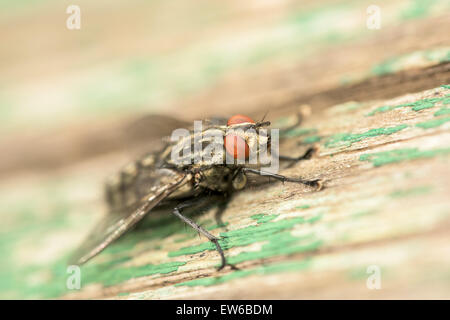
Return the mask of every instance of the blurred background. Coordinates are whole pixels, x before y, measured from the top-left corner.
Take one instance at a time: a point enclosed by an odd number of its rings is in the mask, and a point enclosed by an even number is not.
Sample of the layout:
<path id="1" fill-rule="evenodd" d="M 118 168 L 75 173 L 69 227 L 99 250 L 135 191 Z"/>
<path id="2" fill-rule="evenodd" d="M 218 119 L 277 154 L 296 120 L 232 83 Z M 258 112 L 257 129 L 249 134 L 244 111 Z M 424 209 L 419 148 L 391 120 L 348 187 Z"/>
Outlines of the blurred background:
<path id="1" fill-rule="evenodd" d="M 198 1 L 88 0 L 0 0 L 0 255 L 0 298 L 54 297 L 61 294 L 59 286 L 46 285 L 61 256 L 84 236 L 79 231 L 103 211 L 101 181 L 119 166 L 137 154 L 156 148 L 161 138 L 184 123 L 213 116 L 228 116 L 237 112 L 259 117 L 270 110 L 269 116 L 272 120 L 291 112 L 300 105 L 307 104 L 315 110 L 346 102 L 394 97 L 403 94 L 437 87 L 449 79 L 449 69 L 442 65 L 450 60 L 450 0 L 303 0 Z M 379 30 L 367 27 L 369 5 L 376 5 L 382 10 Z M 72 14 L 65 12 L 70 5 L 78 5 L 81 15 L 79 29 L 69 29 L 66 22 Z"/>
<path id="2" fill-rule="evenodd" d="M 213 115 L 228 115 L 234 112 L 262 113 L 308 102 L 316 108 L 346 101 L 379 97 L 380 86 L 348 87 L 353 83 L 360 82 L 375 75 L 384 75 L 411 67 L 424 66 L 448 60 L 448 37 L 443 31 L 448 24 L 449 1 L 425 1 L 417 0 L 377 1 L 382 10 L 380 29 L 369 29 L 367 9 L 373 2 L 360 0 L 298 1 L 278 0 L 224 1 L 95 1 L 9 1 L 1 1 L 0 28 L 2 47 L 0 54 L 0 95 L 2 146 L 9 151 L 0 164 L 0 173 L 24 165 L 53 165 L 58 161 L 82 158 L 86 153 L 113 150 L 125 134 L 110 128 L 152 113 L 189 120 L 203 118 Z M 382 88 L 383 98 L 412 90 L 431 88 L 442 79 L 419 80 L 414 83 L 390 83 Z M 66 25 L 70 15 L 65 11 L 73 3 L 80 8 L 80 29 L 69 29 Z M 78 138 L 77 148 L 66 147 Z M 11 154 L 11 148 L 20 149 L 18 153 Z M 385 87 L 397 85 L 390 91 Z M 133 126 L 135 131 L 144 126 Z M 91 140 L 102 139 L 97 144 Z M 84 146 L 90 140 L 92 145 Z"/>

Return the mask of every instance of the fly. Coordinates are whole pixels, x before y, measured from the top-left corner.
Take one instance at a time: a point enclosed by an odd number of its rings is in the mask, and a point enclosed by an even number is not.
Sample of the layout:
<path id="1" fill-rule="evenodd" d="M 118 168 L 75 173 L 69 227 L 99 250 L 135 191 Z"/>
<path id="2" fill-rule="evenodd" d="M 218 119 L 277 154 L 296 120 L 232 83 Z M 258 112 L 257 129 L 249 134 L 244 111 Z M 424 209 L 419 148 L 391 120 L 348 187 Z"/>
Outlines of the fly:
<path id="1" fill-rule="evenodd" d="M 71 258 L 73 264 L 81 265 L 94 257 L 131 228 L 156 207 L 169 203 L 175 203 L 172 213 L 214 244 L 221 259 L 219 270 L 223 268 L 228 264 L 218 238 L 191 219 L 182 214 L 182 209 L 192 206 L 203 199 L 213 194 L 228 195 L 245 187 L 247 183 L 247 175 L 262 175 L 285 182 L 299 183 L 320 189 L 322 185 L 319 180 L 309 180 L 288 177 L 274 173 L 264 172 L 258 162 L 252 165 L 237 161 L 248 159 L 250 152 L 262 153 L 262 149 L 268 150 L 271 142 L 270 135 L 266 136 L 262 134 L 263 129 L 269 126 L 271 122 L 265 121 L 254 122 L 251 118 L 241 115 L 234 115 L 226 121 L 213 122 L 199 134 L 191 132 L 188 138 L 192 141 L 201 139 L 200 143 L 208 145 L 214 142 L 205 134 L 214 130 L 224 135 L 219 146 L 225 156 L 231 157 L 235 162 L 219 164 L 206 161 L 193 162 L 194 158 L 201 158 L 197 152 L 188 155 L 188 161 L 173 161 L 174 150 L 183 150 L 186 146 L 186 140 L 175 142 L 168 142 L 161 152 L 148 154 L 124 167 L 121 171 L 108 180 L 105 187 L 105 194 L 110 213 L 94 229 Z M 278 156 L 280 160 L 296 161 L 310 158 L 314 149 L 310 148 L 305 154 L 297 158 Z M 245 134 L 235 129 L 248 129 Z"/>

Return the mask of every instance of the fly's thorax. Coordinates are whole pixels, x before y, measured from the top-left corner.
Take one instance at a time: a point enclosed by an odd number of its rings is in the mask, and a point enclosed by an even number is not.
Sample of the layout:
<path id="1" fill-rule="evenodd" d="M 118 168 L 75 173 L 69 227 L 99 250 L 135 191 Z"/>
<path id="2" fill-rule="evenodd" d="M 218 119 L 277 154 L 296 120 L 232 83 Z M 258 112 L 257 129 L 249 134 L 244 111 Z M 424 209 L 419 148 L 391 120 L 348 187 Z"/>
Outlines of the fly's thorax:
<path id="1" fill-rule="evenodd" d="M 188 135 L 179 137 L 177 141 L 173 141 L 170 145 L 170 153 L 167 152 L 166 163 L 180 168 L 199 167 L 205 167 L 213 165 L 219 165 L 224 163 L 225 156 L 223 144 L 223 138 L 226 127 L 218 127 L 214 128 L 209 128 L 200 132 L 192 132 Z"/>

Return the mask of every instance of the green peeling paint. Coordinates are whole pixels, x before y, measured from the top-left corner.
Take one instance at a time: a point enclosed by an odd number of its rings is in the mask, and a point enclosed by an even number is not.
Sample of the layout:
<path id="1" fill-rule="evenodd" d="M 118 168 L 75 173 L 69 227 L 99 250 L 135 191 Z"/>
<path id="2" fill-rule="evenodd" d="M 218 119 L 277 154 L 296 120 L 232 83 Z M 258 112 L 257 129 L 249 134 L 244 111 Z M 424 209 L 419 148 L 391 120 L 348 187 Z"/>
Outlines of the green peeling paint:
<path id="1" fill-rule="evenodd" d="M 358 218 L 366 216 L 371 215 L 377 212 L 377 210 L 373 209 L 367 209 L 365 210 L 359 211 L 352 214 L 351 216 L 354 218 Z"/>
<path id="2" fill-rule="evenodd" d="M 135 244 L 142 240 L 157 239 L 161 236 L 169 234 L 174 228 L 178 228 L 180 224 L 176 219 L 174 223 L 165 217 L 161 218 L 154 218 L 144 222 L 144 224 L 132 232 L 125 235 L 122 239 L 106 249 L 102 254 L 103 262 L 93 261 L 81 267 L 82 283 L 82 287 L 91 283 L 99 283 L 105 286 L 109 286 L 134 278 L 157 274 L 164 274 L 176 271 L 178 267 L 185 264 L 185 262 L 169 262 L 156 265 L 132 266 L 123 266 L 131 260 L 130 254 L 130 250 L 134 248 Z M 12 290 L 20 290 L 20 298 L 51 298 L 60 296 L 69 293 L 66 287 L 67 273 L 67 257 L 63 257 L 44 270 L 50 279 L 44 283 L 37 285 L 29 285 L 22 278 L 14 280 Z M 43 272 L 42 269 L 28 270 L 21 268 L 20 274 L 26 274 L 30 276 Z M 148 230 L 148 226 L 155 226 L 156 224 L 164 230 L 161 234 L 154 228 Z M 9 290 L 8 288 L 1 288 L 2 292 Z M 42 225 L 40 224 L 34 223 L 34 225 Z M 1 284 L 5 284 L 2 279 Z M 63 214 L 62 217 L 68 216 Z M 59 210 L 62 206 L 58 206 Z"/>
<path id="3" fill-rule="evenodd" d="M 407 69 L 411 67 L 411 61 L 441 63 L 450 61 L 450 47 L 439 47 L 436 48 L 425 50 L 410 52 L 406 54 L 391 57 L 373 66 L 370 73 L 379 76 L 387 74 L 391 74 L 397 72 Z"/>
<path id="4" fill-rule="evenodd" d="M 311 224 L 321 220 L 324 214 L 322 213 L 324 212 L 321 212 L 313 216 L 306 219 L 307 224 L 308 223 L 312 223 Z"/>
<path id="5" fill-rule="evenodd" d="M 173 241 L 176 243 L 179 243 L 184 242 L 188 240 L 190 240 L 197 236 L 197 235 L 193 233 L 191 234 L 190 234 L 186 236 L 184 236 Z"/>
<path id="6" fill-rule="evenodd" d="M 435 116 L 438 117 L 436 116 L 446 115 L 450 115 L 450 108 L 446 108 L 444 107 L 442 108 L 438 111 L 434 113 L 434 117 Z"/>
<path id="7" fill-rule="evenodd" d="M 434 0 L 413 0 L 405 10 L 401 11 L 400 18 L 406 20 L 421 18 L 426 17 L 431 9 L 435 4 L 439 2 L 440 1 Z"/>
<path id="8" fill-rule="evenodd" d="M 417 125 L 415 126 L 425 129 L 429 129 L 438 127 L 445 123 L 449 122 L 450 121 L 450 117 L 446 117 L 444 118 L 436 119 L 423 122 L 415 124 Z"/>
<path id="9" fill-rule="evenodd" d="M 390 197 L 397 198 L 420 195 L 427 194 L 432 190 L 432 186 L 418 186 L 420 187 L 408 188 L 410 189 L 397 190 L 389 194 Z"/>
<path id="10" fill-rule="evenodd" d="M 367 114 L 366 116 L 372 116 L 378 113 L 383 113 L 397 108 L 400 106 L 392 106 L 386 105 L 388 106 L 382 106 L 377 108 L 373 111 Z"/>
<path id="11" fill-rule="evenodd" d="M 130 294 L 128 292 L 122 292 L 124 293 L 119 293 L 116 295 L 120 297 L 124 296 L 128 296 Z"/>
<path id="12" fill-rule="evenodd" d="M 362 285 L 366 285 L 366 282 L 369 277 L 373 274 L 373 271 L 367 268 L 373 263 L 372 261 L 372 263 L 368 261 L 365 265 L 362 265 L 357 267 L 353 267 L 346 271 L 346 275 L 349 280 L 358 282 Z M 383 277 L 383 279 L 387 278 L 391 278 L 391 270 L 388 268 L 384 266 L 380 266 L 380 271 Z"/>
<path id="13" fill-rule="evenodd" d="M 39 266 L 19 266 L 14 269 L 4 270 L 0 270 L 0 295 L 1 299 L 12 299 L 16 298 L 21 299 L 42 299 L 56 297 L 61 295 L 67 292 L 66 283 L 66 265 L 63 263 L 56 263 L 43 271 Z M 39 278 L 40 274 L 45 274 L 46 280 L 43 282 L 33 283 L 28 280 L 32 278 Z"/>
<path id="14" fill-rule="evenodd" d="M 349 280 L 358 281 L 366 280 L 371 274 L 372 273 L 367 273 L 367 267 L 369 266 L 363 266 L 359 267 L 355 267 L 347 271 L 346 273 Z"/>
<path id="15" fill-rule="evenodd" d="M 314 136 L 310 136 L 303 139 L 303 143 L 305 143 L 309 144 L 319 142 L 321 139 L 321 137 L 316 135 L 312 135 Z"/>
<path id="16" fill-rule="evenodd" d="M 371 129 L 366 132 L 358 134 L 347 133 L 339 134 L 334 135 L 325 142 L 325 146 L 329 148 L 332 147 L 337 147 L 342 145 L 347 146 L 351 146 L 354 142 L 358 142 L 365 139 L 372 137 L 383 135 L 390 135 L 397 132 L 402 130 L 408 127 L 405 123 L 397 126 L 385 128 L 381 128 Z"/>
<path id="17" fill-rule="evenodd" d="M 0 253 L 2 260 L 0 267 L 0 299 L 36 299 L 56 297 L 67 292 L 66 285 L 66 261 L 53 257 L 49 258 L 44 262 L 29 262 L 23 263 L 23 258 L 19 258 L 17 254 L 25 245 L 29 251 L 38 251 L 45 245 L 46 241 L 52 234 L 65 232 L 76 223 L 73 217 L 73 209 L 65 191 L 66 186 L 55 180 L 50 181 L 43 181 L 39 189 L 32 192 L 23 190 L 22 198 L 11 199 L 4 195 L 0 202 L 3 213 L 11 217 L 6 224 L 0 225 Z M 23 201 L 24 196 L 28 201 Z"/>
<path id="18" fill-rule="evenodd" d="M 235 264 L 251 260 L 258 260 L 278 256 L 283 256 L 298 253 L 315 251 L 323 244 L 322 240 L 317 239 L 315 235 L 309 235 L 302 237 L 295 237 L 286 232 L 277 236 L 271 236 L 267 238 L 268 244 L 263 245 L 260 251 L 243 252 L 238 255 L 229 258 L 229 263 Z"/>
<path id="19" fill-rule="evenodd" d="M 150 240 L 164 239 L 170 236 L 182 233 L 188 233 L 187 238 L 191 238 L 197 234 L 190 228 L 186 228 L 185 225 L 173 216 L 169 214 L 164 214 L 160 216 L 156 215 L 146 217 L 137 227 L 133 232 L 127 233 L 117 241 L 106 248 L 103 254 L 118 254 L 122 253 L 127 255 L 140 243 L 149 243 Z M 154 241 L 153 245 L 156 246 L 158 242 Z"/>
<path id="20" fill-rule="evenodd" d="M 286 117 L 281 117 L 275 120 L 273 124 L 273 127 L 277 128 L 281 127 L 286 126 L 288 125 L 290 121 L 290 117 L 284 116 Z"/>
<path id="21" fill-rule="evenodd" d="M 252 215 L 251 218 L 255 220 L 259 223 L 264 223 L 272 220 L 276 218 L 277 216 L 278 215 L 273 215 L 259 214 L 255 214 L 257 215 Z"/>
<path id="22" fill-rule="evenodd" d="M 399 149 L 383 152 L 368 154 L 364 154 L 360 156 L 359 161 L 367 161 L 371 162 L 376 167 L 382 166 L 387 164 L 400 162 L 405 161 L 418 159 L 431 158 L 440 155 L 446 155 L 450 153 L 450 148 L 436 149 L 420 151 L 418 148 L 407 148 L 403 149 Z"/>
<path id="23" fill-rule="evenodd" d="M 229 222 L 226 222 L 222 224 L 214 224 L 205 228 L 208 230 L 213 230 L 221 228 L 223 228 L 229 225 Z"/>
<path id="24" fill-rule="evenodd" d="M 248 270 L 238 270 L 226 275 L 217 277 L 211 277 L 193 280 L 181 283 L 176 284 L 175 287 L 182 286 L 209 286 L 216 285 L 227 282 L 232 280 L 250 276 L 255 275 L 263 275 L 279 273 L 284 272 L 290 272 L 304 270 L 310 267 L 311 263 L 311 259 L 306 259 L 302 261 L 286 262 L 280 263 L 263 266 Z"/>
<path id="25" fill-rule="evenodd" d="M 450 104 L 450 95 L 447 95 L 443 97 L 429 98 L 422 99 L 414 102 L 401 104 L 393 106 L 388 105 L 379 107 L 367 114 L 366 116 L 372 116 L 378 113 L 382 113 L 390 111 L 396 109 L 404 107 L 411 107 L 412 110 L 417 111 L 417 112 L 422 110 L 427 109 L 434 107 L 436 103 L 441 102 L 445 104 Z"/>
<path id="26" fill-rule="evenodd" d="M 235 247 L 245 246 L 259 242 L 264 243 L 260 251 L 254 252 L 243 252 L 237 255 L 229 258 L 229 263 L 239 263 L 245 261 L 265 258 L 301 252 L 316 250 L 323 243 L 313 234 L 309 234 L 302 237 L 296 237 L 291 235 L 290 231 L 296 224 L 311 223 L 315 222 L 317 217 L 307 219 L 300 217 L 276 221 L 272 221 L 274 215 L 254 215 L 254 219 L 260 222 L 256 225 L 249 226 L 241 229 L 228 231 L 220 234 L 221 238 L 219 242 L 223 249 L 229 249 Z M 202 252 L 206 250 L 215 250 L 215 245 L 210 242 L 205 242 L 201 244 L 182 248 L 180 250 L 169 253 L 169 257 L 194 254 Z"/>
<path id="27" fill-rule="evenodd" d="M 386 74 L 393 73 L 395 70 L 395 62 L 396 64 L 398 58 L 394 57 L 396 58 L 390 58 L 372 67 L 371 73 L 378 76 Z"/>
<path id="28" fill-rule="evenodd" d="M 282 133 L 281 132 L 281 136 L 286 137 L 296 137 L 308 134 L 312 134 L 318 131 L 316 130 L 318 129 L 308 128 L 295 128 Z"/>
<path id="29" fill-rule="evenodd" d="M 96 265 L 84 268 L 82 268 L 82 277 L 83 285 L 90 283 L 100 283 L 106 286 L 110 286 L 135 278 L 158 274 L 168 274 L 177 271 L 179 267 L 186 264 L 185 262 L 169 262 L 164 264 L 155 265 L 131 266 L 110 268 L 102 266 Z"/>
<path id="30" fill-rule="evenodd" d="M 178 267 L 185 264 L 184 262 L 174 262 L 157 265 L 152 265 L 125 267 L 119 265 L 130 260 L 122 258 L 101 263 L 91 263 L 81 267 L 81 286 L 83 287 L 91 283 L 99 283 L 107 286 L 116 284 L 130 279 L 159 273 L 164 274 L 176 271 Z M 32 276 L 43 272 L 39 268 L 29 267 L 20 269 L 22 276 L 17 279 L 12 279 L 11 283 L 13 284 L 9 298 L 15 297 L 15 290 L 19 290 L 20 294 L 16 297 L 25 298 L 51 298 L 58 297 L 71 292 L 66 286 L 67 277 L 68 277 L 66 261 L 68 257 L 63 257 L 52 265 L 44 270 L 48 278 L 45 283 L 37 284 L 27 284 L 24 280 L 23 275 Z M 2 287 L 2 293 L 8 289 Z M 6 285 L 2 280 L 1 286 Z"/>

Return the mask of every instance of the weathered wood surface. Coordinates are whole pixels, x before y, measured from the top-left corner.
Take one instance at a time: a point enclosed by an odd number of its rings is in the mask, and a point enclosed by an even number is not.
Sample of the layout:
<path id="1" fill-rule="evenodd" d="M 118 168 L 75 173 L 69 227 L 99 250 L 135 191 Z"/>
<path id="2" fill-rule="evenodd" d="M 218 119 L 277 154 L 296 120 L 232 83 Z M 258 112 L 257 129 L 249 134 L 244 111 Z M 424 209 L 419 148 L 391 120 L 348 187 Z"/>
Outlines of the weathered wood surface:
<path id="1" fill-rule="evenodd" d="M 178 99 L 155 101 L 152 111 L 140 107 L 120 110 L 113 106 L 105 113 L 103 104 L 124 103 L 129 97 L 128 107 L 146 101 L 135 89 L 108 99 L 81 95 L 87 109 L 76 109 L 71 100 L 57 122 L 50 121 L 50 128 L 40 127 L 48 107 L 48 117 L 54 116 L 52 109 L 41 100 L 35 100 L 39 122 L 27 121 L 14 110 L 5 115 L 4 137 L 0 142 L 3 152 L 0 167 L 1 224 L 0 229 L 0 298 L 128 299 L 305 298 L 450 298 L 450 112 L 449 39 L 445 32 L 450 26 L 447 1 L 437 1 L 425 6 L 415 1 L 381 1 L 385 16 L 382 29 L 375 31 L 364 30 L 367 0 L 344 5 L 340 2 L 323 1 L 318 7 L 308 2 L 303 9 L 294 3 L 243 11 L 264 32 L 268 21 L 283 29 L 298 32 L 275 53 L 269 40 L 247 44 L 240 53 L 260 53 L 251 68 L 238 59 L 220 63 L 216 67 L 221 74 L 215 78 L 205 77 L 211 87 L 196 84 L 191 93 Z M 133 156 L 154 148 L 160 138 L 185 122 L 142 115 L 147 111 L 171 114 L 188 121 L 214 115 L 228 115 L 238 111 L 260 116 L 270 109 L 269 117 L 275 127 L 289 125 L 300 108 L 311 111 L 301 126 L 290 131 L 281 144 L 281 151 L 297 155 L 313 144 L 318 149 L 312 158 L 281 170 L 284 175 L 323 179 L 325 187 L 320 191 L 294 184 L 270 183 L 247 189 L 233 197 L 224 213 L 225 228 L 216 227 L 213 218 L 216 207 L 195 215 L 195 219 L 217 235 L 225 236 L 226 257 L 241 270 L 215 270 L 220 261 L 212 245 L 189 229 L 167 212 L 157 212 L 81 269 L 81 290 L 67 290 L 66 258 L 105 212 L 102 196 L 102 181 Z M 16 64 L 3 64 L 4 73 L 16 81 L 2 87 L 0 102 L 9 101 L 20 110 L 27 110 L 25 100 L 17 98 L 24 90 L 46 85 L 66 97 L 72 96 L 71 86 L 53 87 L 55 80 L 45 76 L 39 86 L 23 85 L 24 78 L 33 81 L 35 74 L 22 68 L 19 57 Z M 313 27 L 324 15 L 331 21 L 352 17 L 356 23 L 341 28 L 326 24 L 313 39 L 300 31 Z M 368 266 L 381 268 L 381 290 L 369 290 L 366 285 Z M 106 75 L 93 69 L 82 71 L 100 81 L 123 75 L 115 70 Z M 129 41 L 129 51 L 116 53 L 124 60 L 144 36 L 138 34 Z M 218 42 L 205 44 L 214 59 L 225 57 L 215 52 Z M 15 50 L 13 46 L 2 53 L 12 61 Z M 133 84 L 143 84 L 150 79 L 139 74 Z M 174 62 L 161 54 L 159 62 L 164 66 Z M 173 89 L 173 79 L 168 76 L 165 90 Z M 233 11 L 231 21 L 242 22 L 240 15 Z M 107 33 L 103 49 L 113 47 Z M 94 113 L 85 113 L 94 103 L 99 109 Z M 194 66 L 200 66 L 205 61 L 188 61 Z M 26 31 L 33 27 L 32 23 L 20 27 Z M 165 42 L 160 39 L 153 44 L 157 47 Z M 186 58 L 181 48 L 177 57 Z M 244 26 L 235 27 L 242 32 L 248 30 Z M 292 21 L 292 11 L 300 15 Z M 216 25 L 216 31 L 229 32 Z"/>

